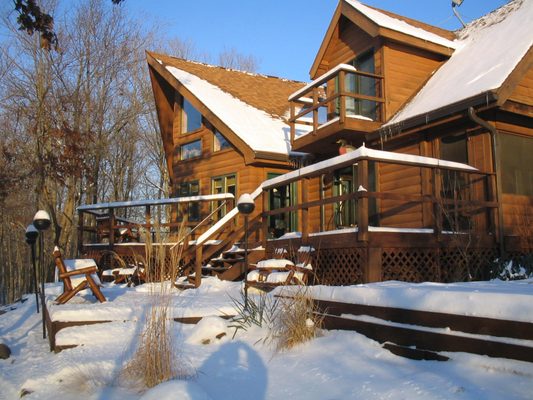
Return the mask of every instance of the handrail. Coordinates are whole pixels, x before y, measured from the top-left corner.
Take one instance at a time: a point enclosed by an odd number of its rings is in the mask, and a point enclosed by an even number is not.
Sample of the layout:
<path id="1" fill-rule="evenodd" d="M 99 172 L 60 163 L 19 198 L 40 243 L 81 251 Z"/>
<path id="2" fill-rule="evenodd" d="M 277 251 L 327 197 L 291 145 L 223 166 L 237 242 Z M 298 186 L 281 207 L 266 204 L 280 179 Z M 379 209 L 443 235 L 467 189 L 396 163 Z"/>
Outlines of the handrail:
<path id="1" fill-rule="evenodd" d="M 171 250 L 172 250 L 181 243 L 189 236 L 191 236 L 193 232 L 197 230 L 203 223 L 207 221 L 217 212 L 224 206 L 226 205 L 227 201 L 224 201 L 214 210 L 206 217 L 192 229 L 180 240 L 172 245 Z"/>
<path id="2" fill-rule="evenodd" d="M 340 64 L 328 71 L 302 88 L 295 92 L 291 94 L 288 98 L 289 101 L 293 101 L 297 98 L 312 91 L 313 89 L 322 85 L 325 83 L 338 73 L 342 71 L 350 73 L 354 73 L 365 76 L 380 79 L 384 76 L 380 75 L 358 70 L 354 67 L 350 65 L 346 64 Z"/>

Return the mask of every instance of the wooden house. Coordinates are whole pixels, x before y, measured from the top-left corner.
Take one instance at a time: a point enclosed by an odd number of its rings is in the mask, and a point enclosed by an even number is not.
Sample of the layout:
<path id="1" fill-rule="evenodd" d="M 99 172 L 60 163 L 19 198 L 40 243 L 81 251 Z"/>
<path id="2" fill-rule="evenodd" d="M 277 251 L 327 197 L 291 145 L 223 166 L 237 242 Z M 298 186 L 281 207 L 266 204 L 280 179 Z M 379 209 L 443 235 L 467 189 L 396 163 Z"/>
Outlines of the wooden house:
<path id="1" fill-rule="evenodd" d="M 311 82 L 307 84 L 229 70 L 152 53 L 146 53 L 174 196 L 251 193 L 257 207 L 250 230 L 255 241 L 261 241 L 268 255 L 278 247 L 295 248 L 303 243 L 316 249 L 314 262 L 317 282 L 340 285 L 392 279 L 416 281 L 447 281 L 488 278 L 490 262 L 502 255 L 516 256 L 533 250 L 533 169 L 530 159 L 533 152 L 533 49 L 533 34 L 528 23 L 533 18 L 533 1 L 515 0 L 455 32 L 448 31 L 349 0 L 340 0 L 310 71 Z M 211 238 L 223 239 L 225 246 L 242 239 L 242 220 L 236 208 L 190 205 L 184 211 L 192 221 L 211 214 L 214 224 L 202 230 L 195 243 L 196 278 L 206 258 L 204 244 Z M 225 230 L 230 224 L 241 228 Z"/>

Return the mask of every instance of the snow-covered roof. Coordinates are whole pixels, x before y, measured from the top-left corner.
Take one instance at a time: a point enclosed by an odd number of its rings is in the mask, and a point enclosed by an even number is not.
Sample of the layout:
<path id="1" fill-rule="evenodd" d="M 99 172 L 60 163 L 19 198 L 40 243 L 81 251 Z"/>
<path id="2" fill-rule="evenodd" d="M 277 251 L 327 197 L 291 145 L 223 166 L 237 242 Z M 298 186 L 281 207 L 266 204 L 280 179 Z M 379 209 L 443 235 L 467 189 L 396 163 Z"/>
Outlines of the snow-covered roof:
<path id="1" fill-rule="evenodd" d="M 280 118 L 275 117 L 244 102 L 205 80 L 197 76 L 173 66 L 165 65 L 165 68 L 201 102 L 219 118 L 254 151 L 276 153 L 287 155 L 290 153 L 290 130 L 288 125 Z"/>
<path id="2" fill-rule="evenodd" d="M 355 9 L 364 15 L 379 26 L 389 29 L 430 42 L 454 49 L 457 46 L 455 42 L 419 27 L 414 26 L 404 21 L 385 14 L 373 8 L 367 6 L 355 0 L 346 0 L 346 3 L 350 5 Z"/>
<path id="3" fill-rule="evenodd" d="M 471 23 L 458 33 L 457 48 L 449 60 L 442 65 L 413 99 L 389 121 L 384 126 L 394 124 L 405 120 L 484 93 L 499 88 L 531 47 L 533 43 L 533 31 L 530 24 L 533 19 L 533 0 L 515 0 L 493 12 Z"/>

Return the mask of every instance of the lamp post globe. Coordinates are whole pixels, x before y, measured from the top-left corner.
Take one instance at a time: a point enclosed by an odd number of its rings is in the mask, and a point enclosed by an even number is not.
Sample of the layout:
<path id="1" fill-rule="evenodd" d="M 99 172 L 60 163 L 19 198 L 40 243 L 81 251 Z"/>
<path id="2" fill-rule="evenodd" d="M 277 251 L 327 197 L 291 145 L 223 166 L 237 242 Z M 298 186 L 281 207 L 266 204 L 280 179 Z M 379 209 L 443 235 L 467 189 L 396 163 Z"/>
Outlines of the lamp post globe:
<path id="1" fill-rule="evenodd" d="M 44 210 L 39 210 L 35 215 L 33 221 L 33 225 L 40 231 L 47 230 L 50 226 L 51 222 L 49 214 Z"/>
<path id="2" fill-rule="evenodd" d="M 237 207 L 240 213 L 247 215 L 251 214 L 254 210 L 255 209 L 255 205 L 253 200 L 250 194 L 246 193 L 243 193 L 239 198 L 237 203 Z"/>
<path id="3" fill-rule="evenodd" d="M 32 224 L 29 224 L 26 229 L 25 233 L 26 241 L 27 244 L 32 245 L 36 242 L 39 232 L 36 227 Z"/>

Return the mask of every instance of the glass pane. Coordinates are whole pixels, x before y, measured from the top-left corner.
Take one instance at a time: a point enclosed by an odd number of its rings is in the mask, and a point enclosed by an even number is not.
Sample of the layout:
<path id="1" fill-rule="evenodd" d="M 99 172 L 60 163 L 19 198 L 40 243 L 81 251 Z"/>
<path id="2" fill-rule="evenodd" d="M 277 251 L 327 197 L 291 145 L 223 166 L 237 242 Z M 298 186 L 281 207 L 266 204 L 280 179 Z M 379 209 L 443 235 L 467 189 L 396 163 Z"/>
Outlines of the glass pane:
<path id="1" fill-rule="evenodd" d="M 201 140 L 197 140 L 197 141 L 192 142 L 181 146 L 181 160 L 185 160 L 201 156 Z"/>
<path id="2" fill-rule="evenodd" d="M 218 151 L 226 149 L 231 147 L 229 143 L 226 139 L 220 132 L 216 131 L 215 130 L 214 139 L 214 151 Z"/>
<path id="3" fill-rule="evenodd" d="M 185 99 L 183 99 L 182 114 L 182 133 L 192 132 L 200 128 L 202 123 L 201 118 L 201 114 Z"/>

